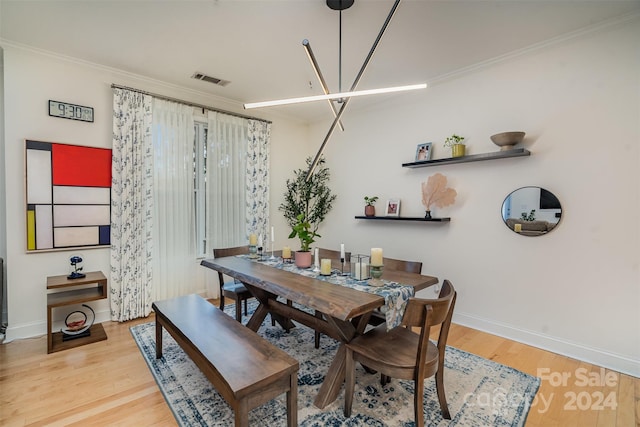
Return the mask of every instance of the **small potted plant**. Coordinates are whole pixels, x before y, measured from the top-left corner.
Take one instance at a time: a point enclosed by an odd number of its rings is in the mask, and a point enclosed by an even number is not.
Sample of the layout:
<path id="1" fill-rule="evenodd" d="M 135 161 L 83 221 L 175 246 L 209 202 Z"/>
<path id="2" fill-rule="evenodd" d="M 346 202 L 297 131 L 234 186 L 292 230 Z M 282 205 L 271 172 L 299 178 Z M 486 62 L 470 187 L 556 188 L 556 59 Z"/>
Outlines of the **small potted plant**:
<path id="1" fill-rule="evenodd" d="M 310 245 L 315 242 L 315 237 L 322 237 L 311 229 L 311 224 L 306 219 L 303 213 L 302 213 L 297 216 L 297 222 L 293 225 L 291 233 L 288 237 L 291 238 L 297 237 L 300 241 L 301 250 L 295 252 L 295 264 L 300 268 L 306 268 L 310 267 L 312 263 L 311 258 Z"/>
<path id="2" fill-rule="evenodd" d="M 464 143 L 465 137 L 460 136 L 456 134 L 454 134 L 445 139 L 444 146 L 452 148 L 452 157 L 460 157 L 465 155 L 465 147 Z"/>
<path id="3" fill-rule="evenodd" d="M 378 200 L 378 196 L 372 196 L 370 197 L 366 196 L 364 197 L 365 205 L 365 216 L 370 217 L 376 216 L 375 215 L 375 208 L 374 203 Z"/>

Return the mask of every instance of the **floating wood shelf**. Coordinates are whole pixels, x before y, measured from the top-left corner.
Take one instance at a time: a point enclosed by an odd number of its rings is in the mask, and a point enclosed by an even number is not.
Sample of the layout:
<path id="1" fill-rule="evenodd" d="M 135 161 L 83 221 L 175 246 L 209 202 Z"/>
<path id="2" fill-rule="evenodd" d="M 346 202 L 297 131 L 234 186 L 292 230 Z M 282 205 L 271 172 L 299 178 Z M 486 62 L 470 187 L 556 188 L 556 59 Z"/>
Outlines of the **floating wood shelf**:
<path id="1" fill-rule="evenodd" d="M 430 219 L 426 219 L 423 217 L 397 217 L 375 216 L 371 217 L 367 216 L 355 216 L 356 219 L 375 220 L 383 220 L 402 221 L 425 222 L 449 222 L 451 218 L 447 217 L 439 218 L 434 217 Z"/>
<path id="2" fill-rule="evenodd" d="M 412 168 L 416 168 L 436 166 L 447 164 L 465 163 L 472 162 L 517 157 L 530 156 L 531 152 L 523 148 L 516 148 L 510 150 L 479 154 L 471 155 L 430 160 L 407 163 L 402 164 L 402 167 Z"/>

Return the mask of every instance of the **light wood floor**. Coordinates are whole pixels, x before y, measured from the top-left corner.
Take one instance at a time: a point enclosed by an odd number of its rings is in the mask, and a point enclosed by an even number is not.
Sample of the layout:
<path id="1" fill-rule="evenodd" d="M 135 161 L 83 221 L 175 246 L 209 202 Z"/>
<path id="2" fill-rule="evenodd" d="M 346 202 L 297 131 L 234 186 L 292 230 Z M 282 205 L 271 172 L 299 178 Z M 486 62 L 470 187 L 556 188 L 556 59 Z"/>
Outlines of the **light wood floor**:
<path id="1" fill-rule="evenodd" d="M 0 426 L 175 426 L 176 422 L 128 330 L 132 325 L 152 321 L 152 317 L 121 324 L 113 322 L 103 323 L 108 340 L 48 355 L 46 337 L 22 340 L 0 346 Z M 607 370 L 601 371 L 599 367 L 454 324 L 449 339 L 450 345 L 534 375 L 541 369 L 548 369 L 550 379 L 543 380 L 536 401 L 529 414 L 526 426 L 627 427 L 640 426 L 640 379 Z M 608 381 L 608 385 L 593 384 L 604 378 Z M 586 377 L 591 379 L 589 385 L 580 386 Z M 558 378 L 570 375 L 564 383 Z"/>

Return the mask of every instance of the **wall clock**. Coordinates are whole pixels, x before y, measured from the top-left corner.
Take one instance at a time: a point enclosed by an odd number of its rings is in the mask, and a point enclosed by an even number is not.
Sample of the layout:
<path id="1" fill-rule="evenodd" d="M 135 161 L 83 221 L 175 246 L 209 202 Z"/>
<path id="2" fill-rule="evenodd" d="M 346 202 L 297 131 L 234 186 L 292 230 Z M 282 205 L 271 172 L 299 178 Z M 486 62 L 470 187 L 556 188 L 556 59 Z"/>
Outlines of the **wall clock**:
<path id="1" fill-rule="evenodd" d="M 59 101 L 49 100 L 48 104 L 49 106 L 49 116 L 69 119 L 90 122 L 94 121 L 94 108 Z"/>

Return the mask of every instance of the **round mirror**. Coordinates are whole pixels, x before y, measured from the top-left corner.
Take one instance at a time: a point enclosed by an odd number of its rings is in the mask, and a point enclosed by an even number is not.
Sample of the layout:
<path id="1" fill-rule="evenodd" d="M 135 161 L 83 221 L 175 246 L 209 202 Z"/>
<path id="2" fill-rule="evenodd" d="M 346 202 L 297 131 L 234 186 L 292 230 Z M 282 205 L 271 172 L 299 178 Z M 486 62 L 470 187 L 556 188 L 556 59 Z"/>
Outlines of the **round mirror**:
<path id="1" fill-rule="evenodd" d="M 555 229 L 561 219 L 562 211 L 561 205 L 559 200 L 553 193 L 543 188 L 530 186 L 520 188 L 509 194 L 505 199 L 502 205 L 502 217 L 507 227 L 516 233 L 527 236 L 538 236 L 546 234 Z"/>

